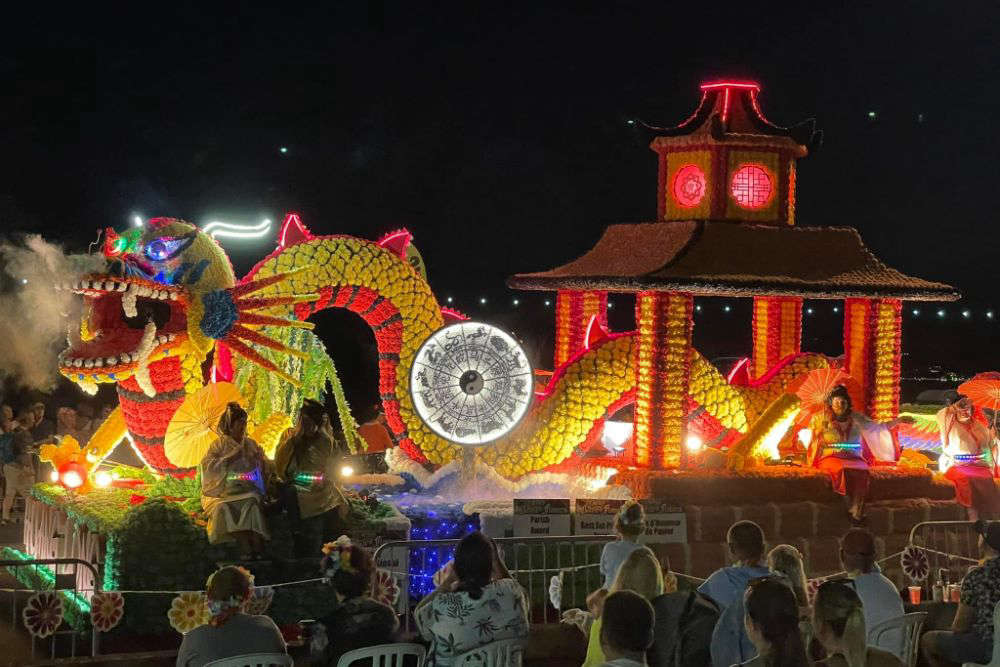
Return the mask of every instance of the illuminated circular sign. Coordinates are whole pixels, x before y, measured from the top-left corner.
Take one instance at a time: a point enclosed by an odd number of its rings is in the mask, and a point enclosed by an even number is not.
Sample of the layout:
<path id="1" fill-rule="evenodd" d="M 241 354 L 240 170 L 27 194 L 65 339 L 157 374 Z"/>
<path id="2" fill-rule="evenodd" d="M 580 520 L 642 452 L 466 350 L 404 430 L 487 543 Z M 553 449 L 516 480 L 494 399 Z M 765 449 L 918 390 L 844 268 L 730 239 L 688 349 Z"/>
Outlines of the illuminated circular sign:
<path id="1" fill-rule="evenodd" d="M 690 164 L 682 167 L 675 174 L 673 181 L 673 194 L 679 206 L 689 208 L 696 206 L 703 200 L 706 192 L 706 178 L 704 173 L 698 166 Z"/>
<path id="2" fill-rule="evenodd" d="M 447 326 L 432 334 L 418 350 L 410 373 L 410 391 L 417 414 L 435 433 L 454 443 L 467 446 L 484 445 L 505 435 L 517 425 L 530 406 L 533 390 L 531 366 L 519 344 L 508 333 L 488 324 L 466 321 Z"/>
<path id="3" fill-rule="evenodd" d="M 760 166 L 751 164 L 746 164 L 737 169 L 732 178 L 731 187 L 731 194 L 740 206 L 751 209 L 757 209 L 765 207 L 770 201 L 773 194 L 773 186 L 771 177 L 766 169 Z"/>

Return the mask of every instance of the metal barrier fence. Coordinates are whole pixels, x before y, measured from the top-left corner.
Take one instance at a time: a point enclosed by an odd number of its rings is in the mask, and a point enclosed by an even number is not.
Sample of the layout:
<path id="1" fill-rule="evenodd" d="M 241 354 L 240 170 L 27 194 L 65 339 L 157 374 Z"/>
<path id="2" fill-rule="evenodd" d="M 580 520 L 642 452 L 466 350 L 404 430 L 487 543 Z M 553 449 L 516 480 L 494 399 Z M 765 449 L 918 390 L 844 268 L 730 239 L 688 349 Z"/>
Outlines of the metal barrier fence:
<path id="1" fill-rule="evenodd" d="M 929 521 L 916 524 L 910 531 L 909 543 L 919 547 L 928 557 L 929 568 L 928 585 L 938 582 L 940 571 L 944 571 L 949 582 L 955 583 L 963 579 L 970 566 L 977 565 L 981 557 L 978 541 L 978 535 L 972 522 L 964 521 Z"/>
<path id="2" fill-rule="evenodd" d="M 585 607 L 586 596 L 604 584 L 599 569 L 601 553 L 605 544 L 616 539 L 614 535 L 589 536 L 494 538 L 502 559 L 513 577 L 524 587 L 528 600 L 530 621 L 537 623 L 559 622 L 560 614 L 549 602 L 549 585 L 552 577 L 563 572 L 562 608 Z M 401 589 L 396 611 L 401 615 L 404 630 L 410 631 L 413 609 L 420 598 L 434 589 L 433 574 L 452 558 L 458 539 L 446 540 L 417 540 L 388 542 L 377 548 L 374 558 L 378 566 L 392 574 Z"/>
<path id="3" fill-rule="evenodd" d="M 48 569 L 55 573 L 53 587 L 42 589 L 11 589 L 7 591 L 11 594 L 11 626 L 13 631 L 20 624 L 21 619 L 17 611 L 19 594 L 33 594 L 41 590 L 69 592 L 71 600 L 85 600 L 83 592 L 76 587 L 81 578 L 78 567 L 82 566 L 88 570 L 95 587 L 85 592 L 91 594 L 100 590 L 100 581 L 96 566 L 84 560 L 73 558 L 42 558 L 21 560 L 0 560 L 0 568 L 35 568 L 35 578 L 45 579 L 47 574 L 39 570 L 37 566 L 56 566 Z M 53 660 L 56 656 L 56 641 L 59 636 L 69 636 L 71 644 L 71 656 L 76 658 L 77 631 L 71 628 L 63 630 L 58 628 L 50 637 L 50 653 Z M 99 650 L 99 632 L 91 625 L 91 644 L 90 653 L 91 657 L 96 656 Z M 32 636 L 31 646 L 32 658 L 35 656 L 37 640 Z M 68 603 L 64 598 L 63 603 L 64 610 Z M 68 625 L 64 620 L 63 625 Z"/>

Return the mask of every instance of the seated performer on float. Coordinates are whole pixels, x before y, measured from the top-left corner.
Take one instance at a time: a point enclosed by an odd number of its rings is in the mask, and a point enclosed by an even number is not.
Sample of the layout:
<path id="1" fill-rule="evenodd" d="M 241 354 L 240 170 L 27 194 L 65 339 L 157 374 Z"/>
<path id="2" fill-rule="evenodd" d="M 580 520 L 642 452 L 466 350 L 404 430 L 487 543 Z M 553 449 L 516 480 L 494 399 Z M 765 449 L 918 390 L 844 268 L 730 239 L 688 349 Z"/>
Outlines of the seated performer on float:
<path id="1" fill-rule="evenodd" d="M 335 465 L 340 455 L 328 430 L 329 421 L 322 403 L 305 398 L 294 433 L 278 447 L 275 462 L 277 474 L 285 484 L 285 508 L 291 518 L 296 557 L 305 557 L 319 552 L 325 535 L 342 533 L 345 526 L 335 525 L 337 517 L 331 515 L 334 509 L 342 521 L 350 514 L 348 502 L 336 482 Z"/>
<path id="2" fill-rule="evenodd" d="M 270 474 L 270 464 L 260 446 L 246 435 L 248 415 L 238 403 L 232 402 L 227 407 L 218 424 L 219 437 L 210 447 L 201 464 L 202 487 L 201 503 L 208 517 L 207 533 L 211 544 L 236 541 L 240 548 L 240 559 L 247 560 L 263 554 L 263 539 L 270 539 L 261 506 Z"/>
<path id="3" fill-rule="evenodd" d="M 830 475 L 834 490 L 845 497 L 848 513 L 853 524 L 864 523 L 864 508 L 869 486 L 869 467 L 878 464 L 893 464 L 898 460 L 900 453 L 898 441 L 892 430 L 898 423 L 911 420 L 904 418 L 882 424 L 873 421 L 861 413 L 852 410 L 852 402 L 844 385 L 838 385 L 827 396 L 825 409 L 813 417 L 810 424 L 811 439 L 807 453 L 808 465 L 822 469 Z"/>
<path id="4" fill-rule="evenodd" d="M 985 423 L 985 418 L 967 397 L 960 394 L 952 404 L 940 410 L 936 415 L 943 449 L 938 468 L 955 484 L 957 502 L 966 507 L 970 522 L 980 518 L 993 519 L 1000 515 L 1000 495 L 993 480 L 996 472 L 996 461 L 994 448 L 994 435 Z"/>

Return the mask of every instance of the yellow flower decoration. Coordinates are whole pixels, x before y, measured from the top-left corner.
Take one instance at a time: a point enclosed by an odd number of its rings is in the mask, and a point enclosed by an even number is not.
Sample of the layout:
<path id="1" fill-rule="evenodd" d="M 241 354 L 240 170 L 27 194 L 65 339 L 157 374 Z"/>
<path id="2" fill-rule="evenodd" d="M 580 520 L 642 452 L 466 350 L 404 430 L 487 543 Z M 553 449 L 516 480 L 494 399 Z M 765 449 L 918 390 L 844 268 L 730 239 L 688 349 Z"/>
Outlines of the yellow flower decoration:
<path id="1" fill-rule="evenodd" d="M 200 592 L 185 592 L 174 598 L 167 615 L 171 626 L 181 634 L 185 634 L 195 628 L 208 623 L 211 617 L 205 594 Z"/>

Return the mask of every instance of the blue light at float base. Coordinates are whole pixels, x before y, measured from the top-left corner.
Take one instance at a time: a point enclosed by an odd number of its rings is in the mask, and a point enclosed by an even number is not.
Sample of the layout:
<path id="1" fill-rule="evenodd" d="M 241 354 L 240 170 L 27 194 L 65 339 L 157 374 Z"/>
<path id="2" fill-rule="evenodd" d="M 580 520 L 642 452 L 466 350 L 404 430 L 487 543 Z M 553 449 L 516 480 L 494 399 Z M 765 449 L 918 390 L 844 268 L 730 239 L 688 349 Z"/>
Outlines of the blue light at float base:
<path id="1" fill-rule="evenodd" d="M 218 221 L 211 221 L 202 228 L 202 231 L 216 238 L 220 237 L 250 239 L 261 238 L 269 234 L 271 225 L 271 220 L 266 218 L 256 225 L 240 225 Z"/>

